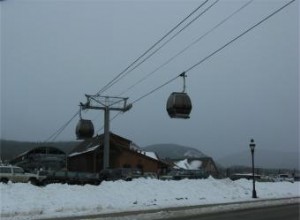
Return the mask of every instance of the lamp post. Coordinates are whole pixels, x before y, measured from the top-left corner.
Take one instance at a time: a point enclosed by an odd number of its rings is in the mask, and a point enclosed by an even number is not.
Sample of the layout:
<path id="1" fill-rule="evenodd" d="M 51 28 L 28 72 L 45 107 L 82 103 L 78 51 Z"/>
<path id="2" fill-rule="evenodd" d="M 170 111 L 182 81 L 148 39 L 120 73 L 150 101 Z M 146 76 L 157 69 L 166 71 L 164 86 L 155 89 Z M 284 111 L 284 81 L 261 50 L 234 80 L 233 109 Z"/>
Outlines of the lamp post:
<path id="1" fill-rule="evenodd" d="M 253 185 L 252 198 L 257 198 L 257 196 L 255 188 L 255 181 L 254 166 L 254 150 L 256 145 L 255 144 L 253 139 L 251 139 L 249 146 L 251 150 L 252 162 L 252 169 Z"/>

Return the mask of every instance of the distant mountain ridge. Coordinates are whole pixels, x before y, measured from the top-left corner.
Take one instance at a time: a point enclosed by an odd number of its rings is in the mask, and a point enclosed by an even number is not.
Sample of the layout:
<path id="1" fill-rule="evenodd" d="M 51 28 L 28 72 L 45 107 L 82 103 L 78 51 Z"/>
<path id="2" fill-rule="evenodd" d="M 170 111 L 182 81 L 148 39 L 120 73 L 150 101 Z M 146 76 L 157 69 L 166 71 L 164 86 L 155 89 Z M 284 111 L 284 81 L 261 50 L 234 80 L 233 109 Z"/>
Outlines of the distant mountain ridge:
<path id="1" fill-rule="evenodd" d="M 198 158 L 207 157 L 207 155 L 196 149 L 191 147 L 188 147 L 176 144 L 153 144 L 155 145 L 150 145 L 143 148 L 146 151 L 151 151 L 156 152 L 159 157 L 159 158 L 164 159 L 168 158 L 172 159 L 189 158 Z"/>
<path id="2" fill-rule="evenodd" d="M 263 168 L 284 169 L 300 169 L 300 160 L 299 162 L 300 153 L 298 152 L 281 152 L 273 150 L 258 149 L 256 150 L 255 151 L 255 166 L 259 168 Z M 221 164 L 223 166 L 228 167 L 237 165 L 244 166 L 251 166 L 251 155 L 250 151 L 245 151 L 223 157 L 217 160 L 217 162 Z"/>
<path id="3" fill-rule="evenodd" d="M 79 143 L 75 141 L 55 142 L 45 142 L 47 143 L 40 142 L 36 142 L 16 141 L 0 139 L 0 156 L 3 161 L 12 159 L 18 155 L 39 146 L 53 146 L 58 148 L 67 153 L 68 153 Z M 163 159 L 166 158 L 174 159 L 185 158 L 192 158 L 207 157 L 207 155 L 196 149 L 191 147 L 187 147 L 175 144 L 158 144 L 154 145 L 150 145 L 142 149 L 148 151 L 153 151 L 157 153 L 159 157 Z"/>
<path id="4" fill-rule="evenodd" d="M 255 152 L 255 166 L 259 168 L 288 169 L 296 169 L 300 170 L 300 152 L 281 152 L 270 150 L 257 149 Z M 67 153 L 69 153 L 78 143 L 78 141 L 52 142 L 47 143 L 39 142 L 32 142 L 16 141 L 6 140 L 0 139 L 0 158 L 4 161 L 12 159 L 16 156 L 24 152 L 32 149 L 39 146 L 53 146 L 58 148 Z M 199 158 L 208 156 L 199 150 L 191 147 L 188 147 L 176 144 L 154 144 L 142 148 L 143 150 L 148 151 L 156 152 L 159 158 L 163 159 L 168 158 L 172 159 L 193 158 Z M 237 166 L 242 166 L 251 167 L 251 156 L 250 151 L 243 151 L 231 155 L 216 159 L 217 158 L 213 158 L 218 166 L 226 167 Z"/>
<path id="5" fill-rule="evenodd" d="M 258 168 L 283 169 L 295 169 L 300 170 L 300 152 L 281 152 L 273 150 L 257 149 L 255 152 L 255 166 Z M 191 158 L 199 158 L 208 156 L 201 152 L 201 151 L 194 148 L 175 144 L 156 144 L 154 145 L 150 145 L 143 148 L 146 151 L 152 151 L 156 152 L 160 159 L 164 159 L 168 158 L 172 159 Z M 251 155 L 250 151 L 243 151 L 227 156 L 217 159 L 213 158 L 218 167 L 229 167 L 236 166 L 251 167 Z"/>

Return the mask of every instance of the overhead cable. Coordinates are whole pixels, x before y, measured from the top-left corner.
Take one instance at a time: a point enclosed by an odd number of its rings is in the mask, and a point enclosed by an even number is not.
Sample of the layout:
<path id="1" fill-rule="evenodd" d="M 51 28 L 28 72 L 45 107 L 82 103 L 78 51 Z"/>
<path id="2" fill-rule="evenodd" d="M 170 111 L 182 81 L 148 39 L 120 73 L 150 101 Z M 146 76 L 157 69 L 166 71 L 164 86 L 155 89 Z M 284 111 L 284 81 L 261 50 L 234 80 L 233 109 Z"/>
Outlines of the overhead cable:
<path id="1" fill-rule="evenodd" d="M 112 86 L 119 77 L 126 72 L 130 68 L 155 47 L 160 43 L 169 35 L 181 25 L 194 14 L 210 0 L 206 0 L 202 3 L 187 16 L 180 22 L 163 36 L 163 37 L 154 44 L 147 50 L 141 55 L 132 63 L 126 68 L 116 76 L 100 90 L 98 91 L 96 95 L 99 95 L 105 91 Z M 78 111 L 69 121 L 60 128 L 45 141 L 46 142 L 52 139 L 53 140 L 55 140 L 61 133 L 76 116 L 77 115 L 80 113 Z M 141 64 L 140 62 L 139 64 L 135 66 L 135 68 Z M 180 33 L 182 31 L 181 29 Z M 153 55 L 152 53 L 151 57 Z M 144 59 L 143 63 L 145 61 Z"/>
<path id="2" fill-rule="evenodd" d="M 241 33 L 241 34 L 234 38 L 230 41 L 215 51 L 209 55 L 192 66 L 185 71 L 185 72 L 189 72 L 190 71 L 199 65 L 204 62 L 211 57 L 222 50 L 228 46 L 232 43 L 240 38 L 255 28 L 270 18 L 289 5 L 296 0 L 293 0 L 287 3 L 283 6 L 272 13 L 254 25 L 249 28 L 245 31 Z"/>
<path id="3" fill-rule="evenodd" d="M 97 96 L 98 95 L 102 93 L 110 87 L 114 82 L 116 80 L 130 68 L 143 57 L 155 47 L 161 42 L 170 34 L 175 30 L 188 19 L 195 13 L 204 5 L 209 1 L 207 0 L 206 0 L 202 3 L 195 9 L 186 17 L 174 27 L 169 31 L 159 40 L 155 43 L 141 55 L 133 62 L 127 67 L 117 75 L 101 89 L 97 92 Z"/>
<path id="4" fill-rule="evenodd" d="M 56 140 L 56 139 L 62 132 L 71 122 L 78 114 L 79 116 L 80 111 L 76 111 L 76 113 L 62 126 L 49 137 L 49 138 L 44 141 L 44 143 L 47 142 L 52 141 L 52 142 Z"/>
<path id="5" fill-rule="evenodd" d="M 208 7 L 193 19 L 182 28 L 178 31 L 170 38 L 160 46 L 152 52 L 142 60 L 138 63 L 132 68 L 126 72 L 111 84 L 107 89 L 109 88 L 118 82 L 128 74 L 134 70 L 142 64 L 147 60 L 150 58 L 162 48 L 172 40 L 184 30 L 194 22 L 211 8 L 217 3 L 220 1 L 218 0 L 216 0 Z"/>
<path id="6" fill-rule="evenodd" d="M 225 44 L 218 49 L 213 52 L 195 64 L 183 72 L 187 72 L 186 73 L 190 71 L 204 62 L 222 50 L 240 38 L 270 18 L 282 10 L 295 1 L 296 0 L 291 0 L 291 1 L 287 3 L 267 16 L 258 22 L 254 25 L 249 28 L 245 31 L 240 34 Z M 180 76 L 180 75 L 177 76 L 171 79 L 154 89 L 132 102 L 133 103 L 140 101 L 148 96 L 153 93 L 172 82 Z"/>
<path id="7" fill-rule="evenodd" d="M 246 7 L 252 2 L 255 0 L 250 0 L 232 13 L 220 22 L 213 27 L 208 31 L 199 37 L 194 41 L 187 46 L 182 50 L 169 59 L 158 67 L 152 71 L 135 83 L 120 93 L 119 95 L 123 95 L 125 93 L 129 91 L 133 88 L 139 84 L 144 81 L 159 70 L 168 64 L 177 57 L 189 49 L 205 37 L 216 29 L 223 24 L 232 17 Z"/>
<path id="8" fill-rule="evenodd" d="M 131 103 L 134 104 L 139 101 L 143 99 L 153 93 L 160 89 L 168 84 L 172 82 L 179 77 L 179 75 L 169 80 L 163 84 L 154 89 L 140 97 L 136 99 Z"/>
<path id="9" fill-rule="evenodd" d="M 124 112 L 119 111 L 114 117 L 109 120 L 110 123 L 112 121 L 121 114 Z M 97 130 L 97 134 L 98 133 L 103 129 L 104 129 L 104 124 L 102 127 Z"/>
<path id="10" fill-rule="evenodd" d="M 221 47 L 210 54 L 184 71 L 187 73 L 204 62 L 225 48 L 246 34 L 264 22 L 272 17 L 295 1 L 296 0 L 291 0 L 291 1 L 287 3 L 264 18 L 249 28 L 245 31 L 228 42 Z M 180 75 L 177 76 L 172 78 L 166 82 L 154 89 L 133 101 L 132 104 L 134 104 L 138 102 L 157 91 L 158 90 L 169 84 L 179 77 Z M 46 142 L 50 140 L 55 140 L 57 137 L 71 122 L 79 113 L 79 111 L 77 111 L 69 121 L 68 121 L 45 141 Z M 114 117 L 114 118 L 118 116 L 118 114 Z"/>

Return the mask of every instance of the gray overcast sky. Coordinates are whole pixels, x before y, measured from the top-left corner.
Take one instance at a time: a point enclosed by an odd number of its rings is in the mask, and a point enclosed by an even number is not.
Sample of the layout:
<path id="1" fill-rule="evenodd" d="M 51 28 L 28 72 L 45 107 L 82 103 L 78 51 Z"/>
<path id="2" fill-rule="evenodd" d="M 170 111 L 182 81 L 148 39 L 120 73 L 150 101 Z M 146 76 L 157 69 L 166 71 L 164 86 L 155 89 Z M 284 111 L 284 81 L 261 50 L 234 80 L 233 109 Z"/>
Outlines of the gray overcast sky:
<path id="1" fill-rule="evenodd" d="M 72 117 L 77 110 L 80 101 L 85 102 L 84 94 L 94 94 L 186 16 L 204 1 L 142 1 L 42 0 L 8 0 L 0 2 L 1 12 L 1 138 L 7 139 L 33 141 L 44 141 Z M 141 146 L 159 143 L 174 143 L 194 147 L 212 156 L 218 157 L 247 149 L 250 138 L 254 138 L 259 148 L 293 152 L 299 152 L 299 1 L 297 0 L 286 8 L 217 54 L 188 73 L 187 82 L 187 92 L 193 101 L 193 109 L 189 120 L 170 119 L 165 109 L 166 101 L 170 93 L 182 90 L 182 80 L 178 79 L 150 96 L 136 103 L 131 110 L 116 118 L 111 124 L 112 131 L 135 142 Z M 184 71 L 287 2 L 286 0 L 255 0 L 248 6 L 163 68 L 125 94 L 132 101 Z M 116 95 L 155 69 L 248 1 L 221 0 L 213 7 L 150 59 L 107 91 L 104 95 Z M 103 126 L 103 112 L 90 111 L 82 114 L 84 118 L 92 119 L 97 130 Z M 78 116 L 72 122 L 56 140 L 75 140 L 75 128 Z"/>

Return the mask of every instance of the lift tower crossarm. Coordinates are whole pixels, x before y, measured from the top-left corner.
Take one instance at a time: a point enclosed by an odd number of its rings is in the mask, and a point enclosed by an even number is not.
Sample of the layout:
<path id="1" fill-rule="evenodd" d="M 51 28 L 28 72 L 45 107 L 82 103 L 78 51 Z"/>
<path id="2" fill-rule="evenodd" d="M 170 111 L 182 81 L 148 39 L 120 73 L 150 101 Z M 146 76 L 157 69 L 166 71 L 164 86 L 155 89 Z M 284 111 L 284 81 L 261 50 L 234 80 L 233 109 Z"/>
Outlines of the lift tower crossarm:
<path id="1" fill-rule="evenodd" d="M 120 111 L 124 112 L 128 111 L 132 108 L 132 104 L 127 104 L 127 102 L 128 98 L 120 97 L 101 96 L 99 95 L 85 95 L 87 99 L 87 100 L 86 104 L 80 103 L 80 107 L 83 109 L 103 110 L 104 112 L 104 140 L 103 161 L 103 169 L 105 169 L 109 168 L 109 153 L 110 149 L 109 130 L 109 120 L 110 122 L 109 114 L 110 116 L 110 111 Z"/>

